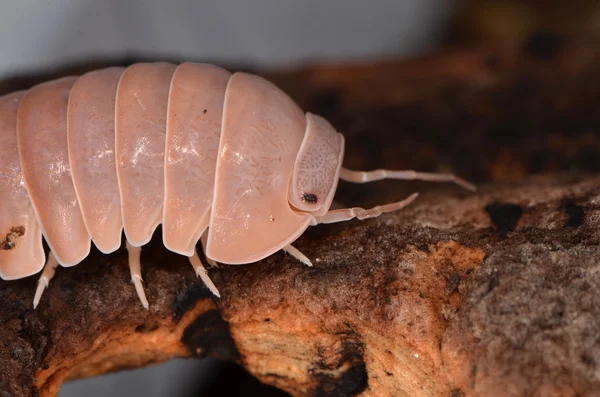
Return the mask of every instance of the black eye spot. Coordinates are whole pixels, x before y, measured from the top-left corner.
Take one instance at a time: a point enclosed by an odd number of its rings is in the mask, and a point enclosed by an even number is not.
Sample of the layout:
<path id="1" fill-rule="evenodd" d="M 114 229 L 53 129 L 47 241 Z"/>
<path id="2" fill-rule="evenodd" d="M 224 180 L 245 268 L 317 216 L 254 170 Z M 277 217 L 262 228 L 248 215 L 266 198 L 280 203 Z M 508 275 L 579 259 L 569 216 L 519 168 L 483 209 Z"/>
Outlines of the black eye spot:
<path id="1" fill-rule="evenodd" d="M 303 202 L 306 202 L 312 204 L 317 203 L 318 199 L 316 194 L 310 193 L 301 193 L 301 197 Z"/>

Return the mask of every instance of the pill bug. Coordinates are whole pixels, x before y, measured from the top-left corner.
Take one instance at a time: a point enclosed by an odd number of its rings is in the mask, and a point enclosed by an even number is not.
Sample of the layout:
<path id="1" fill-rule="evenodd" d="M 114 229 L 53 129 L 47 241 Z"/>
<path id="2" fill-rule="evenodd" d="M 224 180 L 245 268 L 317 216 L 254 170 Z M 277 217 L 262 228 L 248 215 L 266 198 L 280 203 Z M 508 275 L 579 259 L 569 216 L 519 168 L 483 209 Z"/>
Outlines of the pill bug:
<path id="1" fill-rule="evenodd" d="M 188 257 L 197 274 L 215 295 L 219 295 L 195 249 L 199 240 L 208 263 L 241 264 L 256 262 L 282 249 L 310 267 L 311 261 L 291 244 L 311 225 L 374 217 L 403 208 L 416 198 L 416 193 L 403 200 L 369 209 L 353 208 L 330 210 L 339 179 L 359 184 L 384 179 L 420 180 L 455 183 L 473 191 L 473 185 L 453 175 L 390 170 L 354 171 L 342 167 L 345 137 L 322 117 L 302 111 L 285 93 L 263 78 L 242 72 L 233 73 L 209 64 L 155 62 L 96 70 L 80 76 L 63 77 L 0 98 L 0 277 L 5 280 L 20 279 L 42 271 L 33 300 L 36 308 L 58 265 L 65 267 L 75 266 L 90 254 L 91 242 L 105 255 L 121 247 L 121 235 L 125 233 L 131 277 L 144 308 L 149 308 L 142 284 L 140 257 L 142 245 L 147 244 L 160 223 L 165 248 Z M 42 238 L 51 247 L 47 258 L 44 252 Z"/>

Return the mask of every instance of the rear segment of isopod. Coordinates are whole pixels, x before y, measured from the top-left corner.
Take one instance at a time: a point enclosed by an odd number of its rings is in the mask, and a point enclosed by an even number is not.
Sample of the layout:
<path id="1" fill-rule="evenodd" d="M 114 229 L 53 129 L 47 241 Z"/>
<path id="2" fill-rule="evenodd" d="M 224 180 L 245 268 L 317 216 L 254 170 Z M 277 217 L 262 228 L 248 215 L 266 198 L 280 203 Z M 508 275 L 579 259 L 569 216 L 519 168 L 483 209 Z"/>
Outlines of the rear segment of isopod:
<path id="1" fill-rule="evenodd" d="M 0 98 L 0 278 L 7 280 L 16 279 L 29 276 L 40 271 L 44 263 L 45 257 L 42 242 L 42 234 L 26 190 L 19 160 L 16 129 L 18 105 L 25 92 L 18 92 Z"/>
<path id="2" fill-rule="evenodd" d="M 170 82 L 175 69 L 174 65 L 167 63 L 139 63 L 128 67 L 122 75 L 117 89 L 116 110 L 116 148 L 117 174 L 119 186 L 124 230 L 128 242 L 134 247 L 139 247 L 149 242 L 157 226 L 161 224 L 164 194 L 164 161 L 167 107 Z"/>
<path id="3" fill-rule="evenodd" d="M 69 93 L 77 78 L 67 77 L 33 87 L 24 95 L 19 106 L 17 122 L 18 148 L 25 183 L 34 209 L 45 238 L 59 263 L 63 266 L 72 266 L 77 264 L 89 254 L 91 241 L 84 223 L 72 179 L 68 153 L 67 124 L 67 112 Z"/>
<path id="4" fill-rule="evenodd" d="M 173 76 L 170 89 L 167 120 L 165 164 L 165 190 L 163 227 L 163 242 L 169 250 L 190 257 L 195 254 L 195 246 L 203 233 L 208 226 L 213 195 L 215 173 L 221 129 L 221 124 L 226 86 L 231 74 L 223 69 L 207 64 L 184 63 L 178 67 Z"/>
<path id="5" fill-rule="evenodd" d="M 108 68 L 85 74 L 77 80 L 71 90 L 68 109 L 68 131 L 69 155 L 74 185 L 80 204 L 84 221 L 92 240 L 101 252 L 109 253 L 117 250 L 121 244 L 122 224 L 120 198 L 115 161 L 115 106 L 117 87 L 124 68 Z"/>

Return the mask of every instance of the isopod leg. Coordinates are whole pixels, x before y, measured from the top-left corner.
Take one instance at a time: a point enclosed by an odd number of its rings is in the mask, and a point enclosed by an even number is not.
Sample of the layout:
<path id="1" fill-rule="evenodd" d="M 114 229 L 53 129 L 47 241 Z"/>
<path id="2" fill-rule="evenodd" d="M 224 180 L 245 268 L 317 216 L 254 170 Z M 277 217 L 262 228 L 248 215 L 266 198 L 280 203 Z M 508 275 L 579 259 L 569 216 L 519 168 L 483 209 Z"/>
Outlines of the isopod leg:
<path id="1" fill-rule="evenodd" d="M 49 285 L 50 280 L 54 277 L 57 266 L 58 268 L 58 263 L 52 251 L 50 251 L 40 279 L 38 281 L 37 286 L 34 297 L 33 304 L 34 309 L 37 307 L 45 290 Z"/>
<path id="2" fill-rule="evenodd" d="M 143 281 L 141 275 L 141 247 L 133 247 L 127 240 L 126 246 L 128 253 L 128 257 L 130 272 L 137 294 L 141 302 L 145 309 L 149 309 L 149 304 L 144 291 L 142 283 Z"/>
<path id="3" fill-rule="evenodd" d="M 301 251 L 291 245 L 291 244 L 284 247 L 283 246 L 283 251 L 284 251 L 292 256 L 304 264 L 310 267 L 314 266 L 313 265 L 309 258 L 304 255 Z"/>
<path id="4" fill-rule="evenodd" d="M 381 169 L 370 171 L 354 171 L 341 167 L 339 178 L 345 181 L 355 183 L 368 183 L 385 179 L 408 180 L 417 180 L 433 182 L 451 182 L 468 190 L 472 191 L 476 191 L 476 187 L 472 184 L 452 174 L 433 173 L 419 172 L 411 170 L 389 170 Z"/>
<path id="5" fill-rule="evenodd" d="M 217 268 L 219 267 L 216 261 L 213 260 L 209 258 L 206 254 L 206 249 L 208 234 L 208 227 L 204 232 L 201 237 L 201 243 L 204 255 L 208 264 L 211 268 Z"/>
<path id="6" fill-rule="evenodd" d="M 196 251 L 195 250 L 193 256 L 189 257 L 190 262 L 194 269 L 196 273 L 196 275 L 200 277 L 210 291 L 216 296 L 220 298 L 220 294 L 218 290 L 208 275 L 207 271 L 204 267 Z"/>
<path id="7" fill-rule="evenodd" d="M 371 218 L 377 217 L 384 213 L 393 212 L 401 209 L 407 206 L 417 198 L 418 193 L 414 193 L 402 201 L 374 207 L 370 209 L 365 209 L 358 207 L 334 210 L 328 212 L 322 216 L 315 216 L 314 219 L 313 225 L 324 223 L 329 223 L 342 222 L 356 218 L 361 220 Z"/>

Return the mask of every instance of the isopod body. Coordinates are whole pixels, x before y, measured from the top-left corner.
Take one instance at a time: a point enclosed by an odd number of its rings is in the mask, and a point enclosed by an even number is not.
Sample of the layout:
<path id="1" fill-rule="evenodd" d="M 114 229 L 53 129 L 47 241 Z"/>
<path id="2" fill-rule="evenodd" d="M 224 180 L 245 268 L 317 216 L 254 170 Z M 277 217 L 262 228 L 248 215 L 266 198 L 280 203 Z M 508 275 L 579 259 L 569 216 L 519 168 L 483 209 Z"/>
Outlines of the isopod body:
<path id="1" fill-rule="evenodd" d="M 415 197 L 367 210 L 356 208 L 330 210 L 339 179 L 360 183 L 389 178 L 455 182 L 469 189 L 473 186 L 450 174 L 434 174 L 409 171 L 353 171 L 343 168 L 344 138 L 323 117 L 303 112 L 288 96 L 264 78 L 245 73 L 231 73 L 214 65 L 190 63 L 176 65 L 161 62 L 109 68 L 51 81 L 0 98 L 0 174 L 0 276 L 6 280 L 24 278 L 43 270 L 34 299 L 36 305 L 58 266 L 77 266 L 90 252 L 91 242 L 106 255 L 119 249 L 124 231 L 132 279 L 143 305 L 149 307 L 141 283 L 140 247 L 148 243 L 160 223 L 165 248 L 190 258 L 190 262 L 211 291 L 219 296 L 195 250 L 200 240 L 207 260 L 230 264 L 252 263 L 283 249 L 309 266 L 311 261 L 291 245 L 310 225 L 373 217 L 408 205 Z M 41 239 L 45 239 L 51 250 L 46 258 Z"/>

